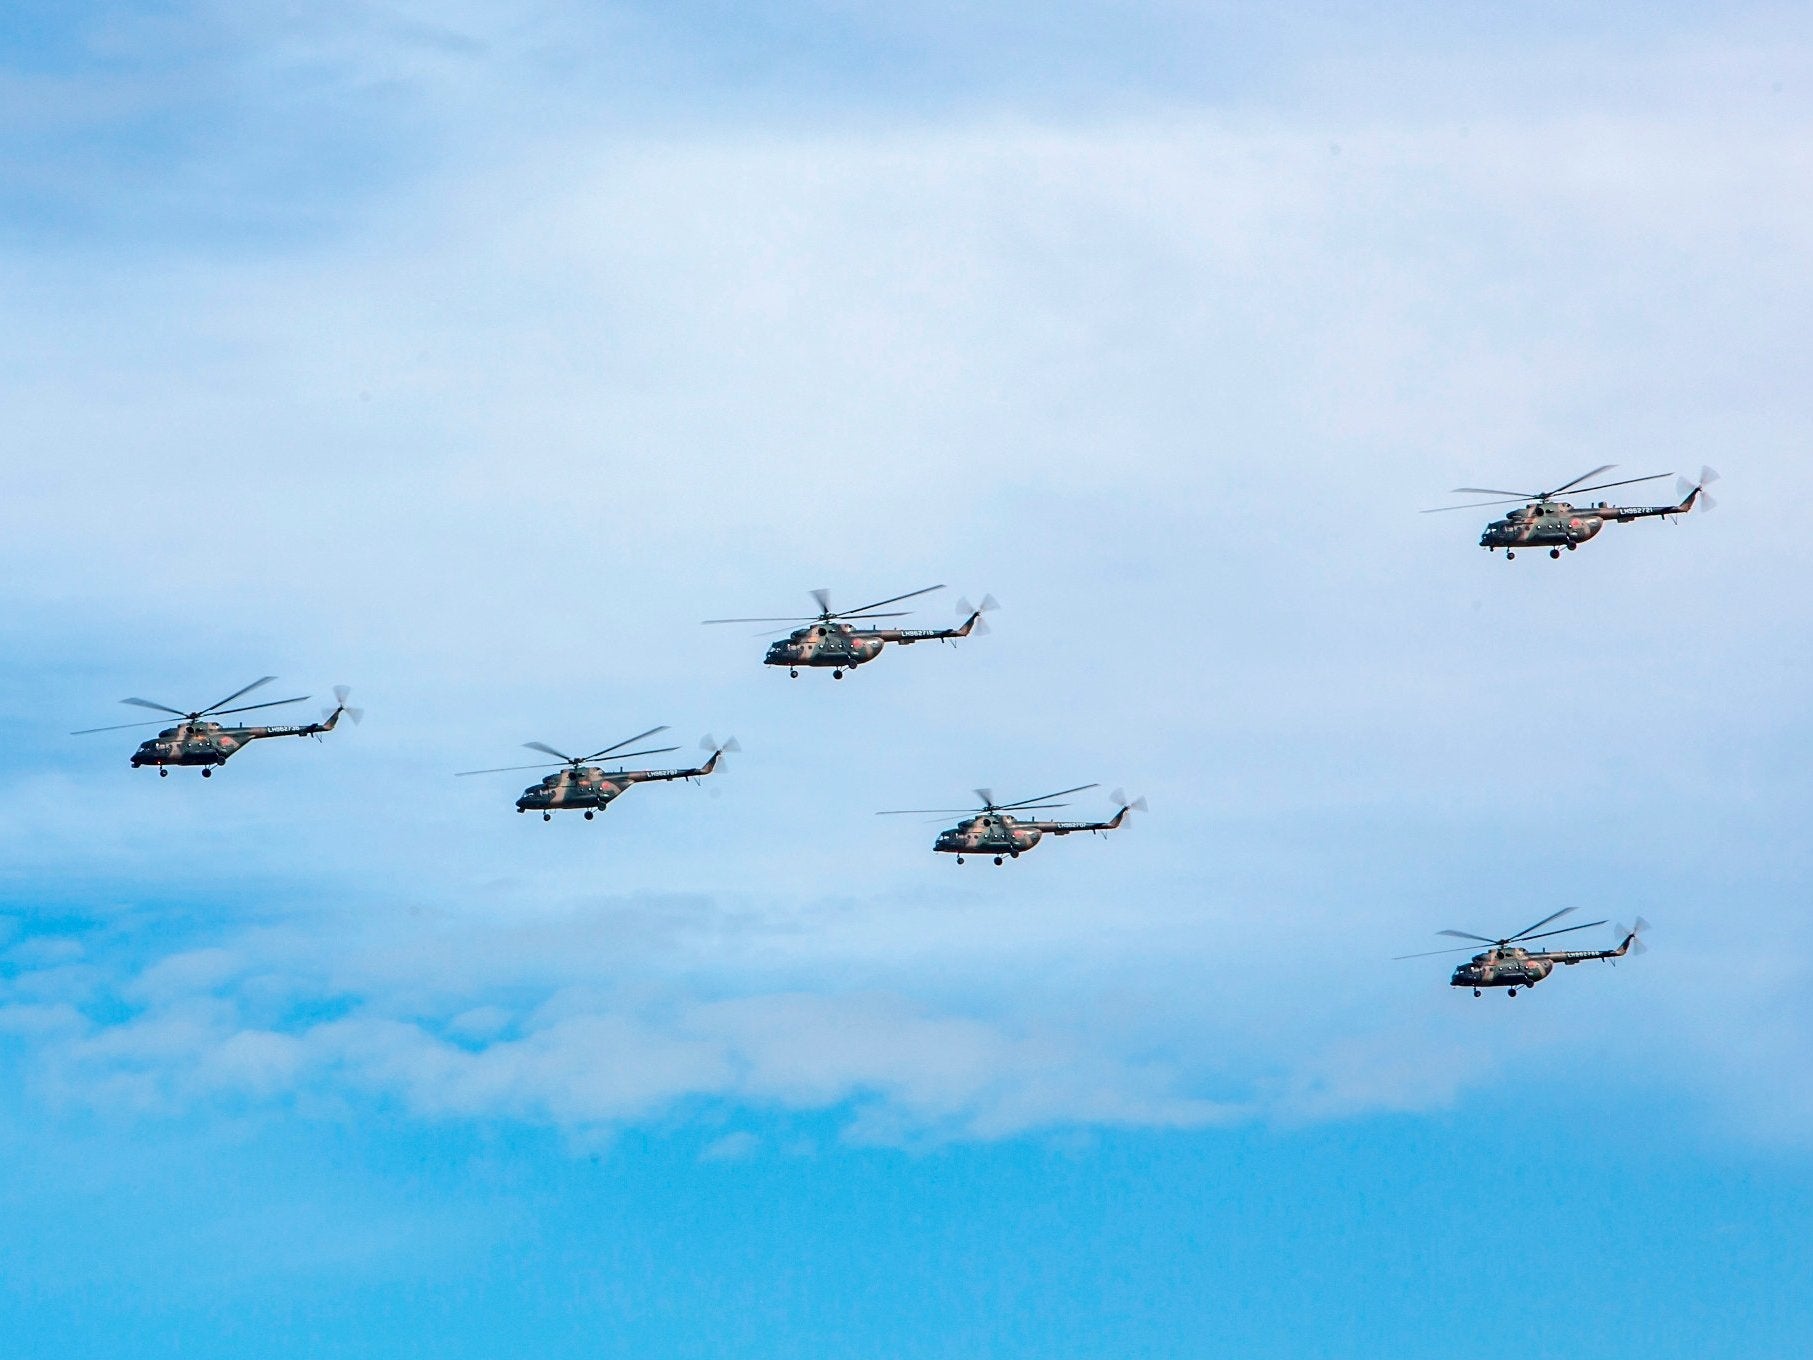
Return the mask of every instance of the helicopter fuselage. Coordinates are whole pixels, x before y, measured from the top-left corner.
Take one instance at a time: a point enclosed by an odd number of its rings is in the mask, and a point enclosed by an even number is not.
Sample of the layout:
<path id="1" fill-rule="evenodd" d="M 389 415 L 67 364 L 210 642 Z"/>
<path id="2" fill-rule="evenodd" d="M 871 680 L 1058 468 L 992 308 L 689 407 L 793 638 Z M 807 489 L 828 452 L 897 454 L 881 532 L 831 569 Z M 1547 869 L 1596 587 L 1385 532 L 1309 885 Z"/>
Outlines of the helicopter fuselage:
<path id="1" fill-rule="evenodd" d="M 1457 967 L 1451 979 L 1451 986 L 1478 989 L 1492 987 L 1512 988 L 1533 986 L 1550 975 L 1556 963 L 1544 955 L 1516 948 L 1486 950 Z"/>
<path id="2" fill-rule="evenodd" d="M 1595 537 L 1609 518 L 1617 518 L 1618 507 L 1603 504 L 1579 509 L 1565 502 L 1541 502 L 1513 510 L 1503 518 L 1491 523 L 1482 534 L 1480 545 L 1488 548 L 1549 547 L 1570 547 Z"/>
<path id="3" fill-rule="evenodd" d="M 711 775 L 717 767 L 723 750 L 715 750 L 702 766 L 689 768 L 606 771 L 600 767 L 583 765 L 561 769 L 525 789 L 516 802 L 518 812 L 541 811 L 548 820 L 554 810 L 580 810 L 590 819 L 594 812 L 601 811 L 634 784 L 701 778 Z"/>
<path id="4" fill-rule="evenodd" d="M 1688 512 L 1702 491 L 1696 486 L 1680 504 L 1661 506 L 1623 506 L 1602 502 L 1580 508 L 1561 500 L 1540 500 L 1510 511 L 1505 517 L 1490 523 L 1481 535 L 1480 545 L 1490 550 L 1541 547 L 1570 550 L 1596 536 L 1607 523 L 1626 523 L 1643 518 L 1664 517 Z"/>
<path id="5" fill-rule="evenodd" d="M 147 766 L 208 767 L 224 765 L 229 758 L 255 740 L 284 736 L 306 736 L 332 730 L 340 716 L 337 709 L 327 721 L 297 725 L 248 727 L 229 727 L 206 721 L 186 722 L 160 731 L 156 737 L 144 741 L 130 759 L 133 769 Z"/>
<path id="6" fill-rule="evenodd" d="M 1022 851 L 1029 850 L 1042 839 L 1042 830 L 1034 825 L 1023 823 L 1005 813 L 986 813 L 965 820 L 957 826 L 941 832 L 935 840 L 934 848 L 938 853 L 1002 855 L 1017 857 Z"/>
<path id="7" fill-rule="evenodd" d="M 771 644 L 765 656 L 765 664 L 772 666 L 850 669 L 873 660 L 884 648 L 886 640 L 868 630 L 859 630 L 849 625 L 832 622 L 812 624 L 792 631 L 788 636 Z"/>
<path id="8" fill-rule="evenodd" d="M 940 833 L 934 843 L 934 851 L 962 856 L 972 854 L 1014 857 L 1034 847 L 1048 834 L 1060 837 L 1079 832 L 1103 832 L 1118 829 L 1123 823 L 1129 809 L 1123 805 L 1107 822 L 1072 822 L 1018 819 L 1003 811 L 984 812 Z"/>
<path id="9" fill-rule="evenodd" d="M 636 780 L 621 772 L 607 773 L 598 767 L 583 767 L 577 770 L 564 770 L 551 774 L 524 790 L 516 804 L 518 811 L 572 809 L 602 810 L 623 793 Z"/>

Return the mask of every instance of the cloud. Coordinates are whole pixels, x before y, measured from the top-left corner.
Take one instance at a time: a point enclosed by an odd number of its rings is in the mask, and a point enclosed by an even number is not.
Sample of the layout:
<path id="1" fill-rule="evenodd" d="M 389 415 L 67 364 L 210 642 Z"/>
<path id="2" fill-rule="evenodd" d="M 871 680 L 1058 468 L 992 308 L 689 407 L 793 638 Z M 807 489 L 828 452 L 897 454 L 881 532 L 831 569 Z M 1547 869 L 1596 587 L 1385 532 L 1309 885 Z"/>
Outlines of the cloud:
<path id="1" fill-rule="evenodd" d="M 426 1119 L 521 1120 L 579 1130 L 672 1119 L 699 1105 L 839 1113 L 850 1138 L 996 1137 L 1083 1124 L 1171 1127 L 1443 1108 L 1525 1061 L 1590 1083 L 1582 1046 L 1725 1112 L 1804 1085 L 1804 964 L 1759 973 L 1719 938 L 1779 939 L 1804 894 L 1806 600 L 1758 587 L 1804 568 L 1806 284 L 1813 258 L 1813 175 L 1798 115 L 1763 106 L 1717 126 L 1646 78 L 1644 99 L 1567 105 L 1532 120 L 1515 100 L 1456 118 L 1370 107 L 1259 119 L 1192 105 L 1085 119 L 999 112 L 876 126 L 514 130 L 356 210 L 356 227 L 247 253 L 202 244 L 10 260 L 3 391 L 26 464 L 0 542 L 16 602 L 14 708 L 43 714 L 43 675 L 60 676 L 56 739 L 19 756 L 0 798 L 0 846 L 22 881 L 65 889 L 91 924 L 67 931 L 57 905 L 20 907 L 30 938 L 9 949 L 5 1028 L 48 1094 L 142 1109 L 335 1097 L 390 1103 Z M 1412 513 L 1463 481 L 1559 476 L 1615 458 L 1656 469 L 1726 461 L 1722 520 L 1619 529 L 1545 574 L 1481 560 L 1470 524 Z M 128 695 L 199 701 L 265 671 L 358 683 L 373 721 L 322 744 L 250 751 L 214 781 L 130 781 L 113 738 L 60 739 Z M 897 655 L 832 690 L 759 673 L 750 639 L 706 634 L 695 618 L 785 608 L 814 584 L 881 594 L 939 579 L 1002 596 L 1000 628 L 983 644 Z M 1386 961 L 1444 925 L 1505 930 L 1556 899 L 1642 908 L 1701 969 L 1691 990 L 1665 987 L 1654 958 L 1612 977 L 1557 977 L 1523 1010 L 1457 1009 L 1433 971 Z M 738 730 L 750 754 L 711 788 L 640 791 L 585 828 L 515 817 L 510 782 L 451 781 L 534 740 L 610 739 L 659 720 Z M 869 816 L 991 783 L 1030 790 L 1125 778 L 1153 796 L 1154 815 L 1111 839 L 1053 844 L 994 876 L 931 861 L 922 832 Z M 475 48 L 425 41 L 412 80 L 461 69 Z M 352 62 L 329 23 L 301 50 Z M 1768 64 L 1721 47 L 1731 87 Z M 1798 1095 L 1781 1103 L 1784 1138 L 1808 1119 Z"/>

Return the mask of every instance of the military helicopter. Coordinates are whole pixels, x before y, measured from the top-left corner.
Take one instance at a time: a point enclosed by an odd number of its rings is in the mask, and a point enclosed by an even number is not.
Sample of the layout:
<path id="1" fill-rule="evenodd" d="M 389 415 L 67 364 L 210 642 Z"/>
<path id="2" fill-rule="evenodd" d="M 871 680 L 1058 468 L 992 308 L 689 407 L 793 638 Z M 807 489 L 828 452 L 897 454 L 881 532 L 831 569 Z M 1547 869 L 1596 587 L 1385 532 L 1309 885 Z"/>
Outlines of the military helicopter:
<path id="1" fill-rule="evenodd" d="M 1579 507 L 1556 498 L 1564 493 L 1578 494 L 1661 479 L 1667 473 L 1585 486 L 1577 485 L 1617 466 L 1604 465 L 1546 492 L 1524 493 L 1482 488 L 1455 488 L 1456 493 L 1486 494 L 1506 499 L 1437 508 L 1423 513 L 1479 508 L 1519 501 L 1528 503 L 1486 526 L 1479 543 L 1488 550 L 1505 549 L 1507 560 L 1513 560 L 1517 547 L 1548 547 L 1551 558 L 1560 558 L 1563 547 L 1569 551 L 1598 534 L 1606 523 L 1686 514 L 1698 504 L 1703 511 L 1714 507 L 1704 488 L 1719 477 L 1711 467 L 1703 467 L 1698 484 L 1679 479 L 1676 492 L 1683 497 L 1678 504 L 1661 506 L 1618 506 L 1605 502 Z"/>
<path id="2" fill-rule="evenodd" d="M 900 617 L 911 611 L 874 612 L 883 607 L 945 588 L 940 584 L 852 609 L 832 610 L 825 588 L 810 592 L 820 608 L 817 615 L 787 618 L 736 618 L 704 620 L 704 624 L 765 623 L 802 623 L 785 638 L 771 643 L 763 664 L 788 667 L 791 678 L 799 678 L 799 667 L 831 668 L 833 679 L 842 679 L 845 672 L 875 659 L 890 641 L 906 646 L 921 640 L 947 640 L 988 633 L 982 614 L 999 608 L 992 596 L 986 596 L 978 607 L 959 600 L 958 611 L 965 618 L 957 628 L 942 629 L 866 628 L 857 625 L 877 619 Z"/>
<path id="3" fill-rule="evenodd" d="M 967 854 L 992 855 L 996 866 L 1034 847 L 1047 833 L 1060 837 L 1076 832 L 1103 832 L 1120 828 L 1129 810 L 1146 811 L 1145 798 L 1129 800 L 1120 789 L 1110 795 L 1119 808 L 1110 820 L 1097 822 L 1023 820 L 1018 814 L 1067 806 L 1050 800 L 1099 786 L 1089 784 L 1007 804 L 996 803 L 992 789 L 975 789 L 982 805 L 975 809 L 887 810 L 876 815 L 954 815 L 966 818 L 957 826 L 940 832 L 933 845 L 934 852 L 954 854 L 960 866 Z"/>
<path id="4" fill-rule="evenodd" d="M 552 810 L 582 809 L 586 820 L 591 820 L 633 784 L 706 777 L 714 772 L 722 755 L 742 749 L 734 737 L 720 744 L 708 735 L 700 743 L 710 756 L 700 767 L 659 770 L 605 770 L 589 763 L 603 759 L 612 764 L 635 757 L 664 753 L 680 749 L 674 746 L 628 751 L 620 749 L 668 730 L 664 724 L 582 757 L 572 757 L 540 742 L 525 743 L 526 748 L 557 757 L 560 768 L 526 789 L 515 803 L 519 814 L 541 809 L 544 821 L 552 821 Z M 457 777 L 549 767 L 543 764 L 460 772 Z"/>
<path id="5" fill-rule="evenodd" d="M 348 686 L 334 686 L 336 706 L 324 711 L 322 721 L 298 725 L 270 726 L 225 726 L 209 719 L 305 701 L 309 695 L 230 708 L 224 707 L 277 678 L 266 675 L 207 708 L 189 713 L 137 697 L 124 699 L 122 703 L 175 715 L 182 721 L 159 732 L 155 738 L 144 741 L 129 761 L 134 768 L 149 765 L 158 767 L 160 777 L 168 777 L 168 766 L 201 766 L 202 778 L 210 778 L 214 767 L 222 764 L 253 740 L 289 736 L 314 736 L 334 729 L 342 713 L 358 724 L 364 711 L 347 707 Z M 72 736 L 152 725 L 144 722 L 80 730 Z"/>
<path id="6" fill-rule="evenodd" d="M 1489 947 L 1455 969 L 1450 981 L 1453 987 L 1472 987 L 1477 998 L 1485 987 L 1506 987 L 1508 997 L 1515 997 L 1518 987 L 1531 987 L 1550 975 L 1557 965 L 1571 966 L 1585 961 L 1614 960 L 1629 953 L 1642 954 L 1646 948 L 1639 937 L 1649 926 L 1640 916 L 1628 933 L 1621 925 L 1615 928 L 1623 938 L 1617 948 L 1593 951 L 1531 951 L 1521 946 L 1529 941 L 1604 925 L 1603 920 L 1546 931 L 1540 929 L 1577 909 L 1568 906 L 1508 937 L 1496 940 L 1456 930 L 1442 930 L 1438 934 L 1485 943 Z M 1474 949 L 1473 945 L 1396 957 L 1417 958 Z"/>

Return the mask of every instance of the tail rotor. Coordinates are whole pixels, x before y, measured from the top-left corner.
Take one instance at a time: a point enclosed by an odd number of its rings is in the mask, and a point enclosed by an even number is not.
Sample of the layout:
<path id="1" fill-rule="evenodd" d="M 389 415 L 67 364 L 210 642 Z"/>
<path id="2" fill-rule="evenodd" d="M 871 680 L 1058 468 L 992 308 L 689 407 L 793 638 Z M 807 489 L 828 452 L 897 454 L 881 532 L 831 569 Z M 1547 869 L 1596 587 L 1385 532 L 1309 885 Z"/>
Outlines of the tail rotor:
<path id="1" fill-rule="evenodd" d="M 1122 812 L 1129 811 L 1135 811 L 1143 813 L 1148 810 L 1148 801 L 1143 795 L 1129 800 L 1124 790 L 1116 788 L 1110 795 L 1112 800 Z"/>
<path id="2" fill-rule="evenodd" d="M 1715 502 L 1704 488 L 1719 479 L 1719 473 L 1709 466 L 1702 466 L 1698 483 L 1691 483 L 1684 477 L 1677 479 L 1677 492 L 1684 502 L 1697 492 L 1696 505 L 1701 512 L 1708 512 L 1715 508 Z"/>
<path id="3" fill-rule="evenodd" d="M 974 605 L 966 598 L 960 598 L 957 602 L 956 611 L 960 619 L 966 620 L 975 616 L 975 622 L 970 630 L 973 636 L 986 636 L 992 631 L 985 617 L 980 617 L 1001 607 L 990 593 L 984 596 L 980 604 Z"/>
<path id="4" fill-rule="evenodd" d="M 350 694 L 350 687 L 341 683 L 333 688 L 336 703 L 335 707 L 323 710 L 323 722 L 332 721 L 338 713 L 343 713 L 356 725 L 361 723 L 365 712 L 363 708 L 347 706 L 346 701 Z"/>
<path id="5" fill-rule="evenodd" d="M 1614 927 L 1621 938 L 1629 941 L 1628 954 L 1633 957 L 1647 952 L 1647 946 L 1641 937 L 1643 933 L 1649 929 L 1649 923 L 1639 915 L 1628 931 L 1621 925 Z"/>

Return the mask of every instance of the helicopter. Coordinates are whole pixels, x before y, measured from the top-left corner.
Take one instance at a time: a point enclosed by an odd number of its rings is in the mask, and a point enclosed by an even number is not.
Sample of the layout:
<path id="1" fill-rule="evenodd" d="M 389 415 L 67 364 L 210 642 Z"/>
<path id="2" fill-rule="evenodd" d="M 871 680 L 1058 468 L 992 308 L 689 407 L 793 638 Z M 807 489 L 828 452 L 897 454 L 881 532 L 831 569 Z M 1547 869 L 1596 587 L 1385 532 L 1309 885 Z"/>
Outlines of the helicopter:
<path id="1" fill-rule="evenodd" d="M 1036 846 L 1046 833 L 1061 837 L 1076 832 L 1104 832 L 1120 828 L 1129 810 L 1146 811 L 1145 798 L 1129 799 L 1118 789 L 1111 796 L 1119 808 L 1110 820 L 1094 822 L 1023 820 L 1018 814 L 1067 806 L 1050 800 L 1099 786 L 1089 784 L 1007 804 L 998 804 L 989 788 L 973 790 L 982 801 L 977 809 L 925 809 L 884 811 L 876 815 L 954 815 L 966 818 L 957 826 L 940 832 L 933 845 L 934 852 L 954 854 L 960 866 L 968 854 L 992 855 L 996 866 Z"/>
<path id="2" fill-rule="evenodd" d="M 206 708 L 188 713 L 137 697 L 124 699 L 122 703 L 175 715 L 181 721 L 143 742 L 131 758 L 132 767 L 157 766 L 161 777 L 168 777 L 169 766 L 200 766 L 203 779 L 212 777 L 214 767 L 221 765 L 255 739 L 289 736 L 315 736 L 334 729 L 342 713 L 358 724 L 364 711 L 345 705 L 350 691 L 346 685 L 334 686 L 335 707 L 324 711 L 322 721 L 304 724 L 275 726 L 223 726 L 213 718 L 306 701 L 308 695 L 229 708 L 229 704 L 276 679 L 266 675 Z M 79 730 L 72 736 L 111 731 L 153 724 L 142 722 Z"/>
<path id="3" fill-rule="evenodd" d="M 627 751 L 620 749 L 668 730 L 664 724 L 582 757 L 572 757 L 541 742 L 525 743 L 526 748 L 557 757 L 559 769 L 525 790 L 515 803 L 519 813 L 540 809 L 544 821 L 552 821 L 552 810 L 573 809 L 583 810 L 585 820 L 591 820 L 633 784 L 706 777 L 714 772 L 722 755 L 742 750 L 734 737 L 720 744 L 708 735 L 700 743 L 710 756 L 700 767 L 659 770 L 605 770 L 589 763 L 603 759 L 612 764 L 635 757 L 664 753 L 680 749 L 676 746 Z M 526 769 L 545 769 L 547 764 L 459 772 L 458 777 Z"/>
<path id="4" fill-rule="evenodd" d="M 842 679 L 845 672 L 875 659 L 889 641 L 907 646 L 922 640 L 947 640 L 988 633 L 983 614 L 999 607 L 992 596 L 986 596 L 978 607 L 960 599 L 957 609 L 964 621 L 953 629 L 864 628 L 857 625 L 876 619 L 900 617 L 911 611 L 872 612 L 883 607 L 945 588 L 940 584 L 852 609 L 832 610 L 827 589 L 810 591 L 819 607 L 817 615 L 787 618 L 736 618 L 704 620 L 704 624 L 755 623 L 804 624 L 770 645 L 763 664 L 788 667 L 791 678 L 799 678 L 799 667 L 832 668 L 832 679 Z"/>
<path id="5" fill-rule="evenodd" d="M 1519 501 L 1527 503 L 1489 524 L 1480 537 L 1480 546 L 1493 550 L 1504 547 L 1507 560 L 1513 560 L 1518 547 L 1548 547 L 1551 558 L 1560 558 L 1563 547 L 1570 552 L 1599 533 L 1606 523 L 1686 514 L 1697 505 L 1704 511 L 1714 507 L 1704 488 L 1719 477 L 1713 468 L 1703 467 L 1697 484 L 1680 477 L 1676 492 L 1683 497 L 1678 504 L 1659 506 L 1619 506 L 1604 502 L 1580 507 L 1556 498 L 1564 493 L 1578 494 L 1666 478 L 1667 473 L 1585 486 L 1578 485 L 1617 466 L 1604 465 L 1547 492 L 1525 493 L 1471 487 L 1454 489 L 1456 493 L 1486 494 L 1506 499 L 1437 508 L 1422 513 L 1479 508 Z"/>
<path id="6" fill-rule="evenodd" d="M 1631 954 L 1642 954 L 1646 948 L 1639 937 L 1649 926 L 1640 916 L 1628 932 L 1621 925 L 1615 928 L 1623 938 L 1616 948 L 1593 951 L 1528 950 L 1522 945 L 1530 941 L 1607 924 L 1602 920 L 1544 932 L 1544 927 L 1577 909 L 1568 906 L 1508 937 L 1496 940 L 1457 930 L 1442 930 L 1438 934 L 1480 942 L 1490 946 L 1456 968 L 1449 984 L 1454 987 L 1472 987 L 1477 998 L 1485 987 L 1506 987 L 1508 997 L 1515 997 L 1519 987 L 1532 987 L 1550 975 L 1557 965 L 1571 966 L 1585 961 L 1612 960 Z M 1473 944 L 1460 947 L 1396 957 L 1417 958 L 1474 949 Z"/>

